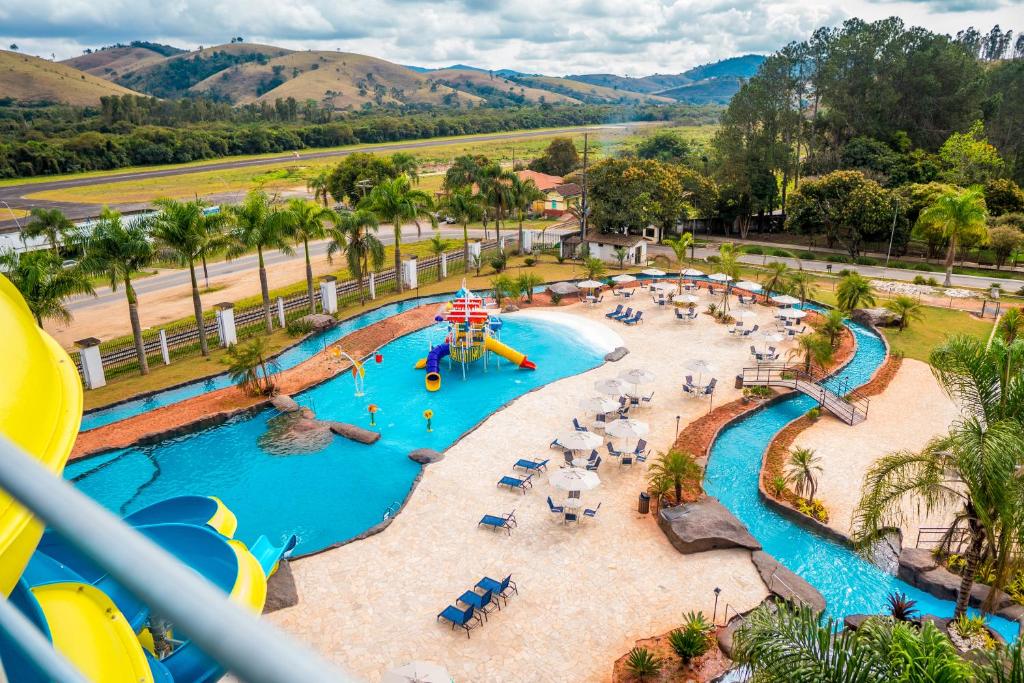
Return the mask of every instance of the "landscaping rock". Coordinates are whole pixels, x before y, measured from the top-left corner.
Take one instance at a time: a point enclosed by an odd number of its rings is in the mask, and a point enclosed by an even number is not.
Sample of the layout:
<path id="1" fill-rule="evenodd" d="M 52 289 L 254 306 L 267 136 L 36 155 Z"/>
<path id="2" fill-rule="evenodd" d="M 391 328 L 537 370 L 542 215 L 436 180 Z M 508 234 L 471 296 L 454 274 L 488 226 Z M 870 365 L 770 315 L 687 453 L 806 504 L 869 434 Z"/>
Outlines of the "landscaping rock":
<path id="1" fill-rule="evenodd" d="M 773 556 L 759 550 L 752 553 L 751 557 L 752 561 L 769 591 L 780 598 L 794 605 L 806 604 L 816 612 L 823 612 L 826 607 L 826 602 L 822 595 L 810 584 L 777 561 Z"/>
<path id="2" fill-rule="evenodd" d="M 517 305 L 512 303 L 507 303 L 501 310 L 502 313 L 510 313 L 519 311 L 521 309 Z"/>
<path id="3" fill-rule="evenodd" d="M 1020 623 L 1024 623 L 1024 606 L 1015 603 L 1002 608 L 996 611 L 996 615 L 1003 618 Z"/>
<path id="4" fill-rule="evenodd" d="M 257 439 L 258 446 L 268 453 L 278 455 L 294 455 L 314 453 L 324 449 L 331 443 L 332 437 L 328 424 L 311 417 L 312 412 L 300 411 L 282 414 L 270 419 L 267 423 L 267 431 Z"/>
<path id="5" fill-rule="evenodd" d="M 681 553 L 688 554 L 728 548 L 744 548 L 752 550 L 760 550 L 761 546 L 738 519 L 713 497 L 707 497 L 700 501 L 661 510 L 658 516 L 659 527 L 663 530 L 672 545 Z"/>
<path id="6" fill-rule="evenodd" d="M 271 400 L 271 405 L 281 413 L 287 413 L 297 411 L 300 409 L 299 404 L 287 394 L 277 394 Z"/>
<path id="7" fill-rule="evenodd" d="M 612 362 L 618 361 L 625 357 L 629 352 L 628 348 L 620 346 L 609 352 L 604 356 L 604 360 Z"/>
<path id="8" fill-rule="evenodd" d="M 988 596 L 991 587 L 985 585 L 976 583 L 972 587 L 969 604 L 976 607 L 980 607 Z M 997 590 L 992 608 L 993 611 L 997 611 L 1015 604 L 1013 600 L 1009 595 L 1002 591 Z"/>
<path id="9" fill-rule="evenodd" d="M 408 455 L 409 459 L 421 464 L 431 464 L 441 461 L 444 457 L 443 453 L 431 449 L 423 448 L 412 450 Z"/>
<path id="10" fill-rule="evenodd" d="M 851 314 L 852 319 L 863 324 L 867 324 L 877 326 L 892 326 L 898 324 L 899 320 L 899 316 L 886 308 L 871 308 L 867 309 L 854 309 Z"/>
<path id="11" fill-rule="evenodd" d="M 379 432 L 372 431 L 352 424 L 334 421 L 327 422 L 331 431 L 335 434 L 363 444 L 371 444 L 377 441 L 381 436 Z"/>
<path id="12" fill-rule="evenodd" d="M 263 613 L 267 614 L 282 609 L 295 606 L 299 601 L 294 578 L 288 561 L 283 560 L 279 563 L 278 570 L 267 580 L 267 593 Z"/>
<path id="13" fill-rule="evenodd" d="M 717 636 L 718 645 L 723 654 L 732 659 L 733 653 L 733 638 L 735 633 L 743 624 L 743 619 L 735 618 L 724 627 L 718 631 Z"/>
<path id="14" fill-rule="evenodd" d="M 919 574 L 917 578 L 917 586 L 930 594 L 945 600 L 955 600 L 961 580 L 960 577 L 941 567 L 938 567 L 932 570 Z"/>
<path id="15" fill-rule="evenodd" d="M 905 548 L 900 552 L 897 574 L 899 578 L 912 585 L 918 585 L 918 576 L 937 567 L 937 561 L 929 550 L 914 548 Z"/>
<path id="16" fill-rule="evenodd" d="M 852 614 L 846 616 L 844 619 L 844 623 L 846 630 L 853 631 L 857 630 L 868 620 L 876 616 L 872 614 Z"/>
<path id="17" fill-rule="evenodd" d="M 335 326 L 339 323 L 333 316 L 325 314 L 309 314 L 299 319 L 300 323 L 308 324 L 314 332 L 318 332 L 326 330 Z"/>

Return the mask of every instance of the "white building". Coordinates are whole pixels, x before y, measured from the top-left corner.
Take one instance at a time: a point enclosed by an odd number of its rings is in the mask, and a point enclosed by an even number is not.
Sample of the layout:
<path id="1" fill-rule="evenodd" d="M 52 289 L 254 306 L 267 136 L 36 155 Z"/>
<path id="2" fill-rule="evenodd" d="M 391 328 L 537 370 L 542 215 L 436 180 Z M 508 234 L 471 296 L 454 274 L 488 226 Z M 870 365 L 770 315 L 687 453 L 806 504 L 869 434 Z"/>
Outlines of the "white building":
<path id="1" fill-rule="evenodd" d="M 592 231 L 587 233 L 585 241 L 591 257 L 597 258 L 610 264 L 618 265 L 619 261 L 616 250 L 622 247 L 627 253 L 623 265 L 645 265 L 647 261 L 647 242 L 643 236 L 617 233 L 603 233 Z"/>

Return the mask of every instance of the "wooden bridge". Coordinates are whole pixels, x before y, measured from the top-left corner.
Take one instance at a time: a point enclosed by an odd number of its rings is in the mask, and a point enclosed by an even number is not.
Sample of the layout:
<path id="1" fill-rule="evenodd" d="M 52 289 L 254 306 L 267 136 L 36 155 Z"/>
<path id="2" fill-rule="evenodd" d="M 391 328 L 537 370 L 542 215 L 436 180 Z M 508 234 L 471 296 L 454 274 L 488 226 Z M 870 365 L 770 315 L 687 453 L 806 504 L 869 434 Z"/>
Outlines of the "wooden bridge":
<path id="1" fill-rule="evenodd" d="M 854 390 L 841 394 L 829 385 L 828 378 L 823 375 L 817 375 L 804 371 L 802 366 L 782 363 L 763 363 L 753 367 L 744 368 L 742 372 L 743 386 L 773 386 L 794 389 L 816 400 L 819 405 L 850 425 L 858 424 L 866 419 L 870 400 Z"/>

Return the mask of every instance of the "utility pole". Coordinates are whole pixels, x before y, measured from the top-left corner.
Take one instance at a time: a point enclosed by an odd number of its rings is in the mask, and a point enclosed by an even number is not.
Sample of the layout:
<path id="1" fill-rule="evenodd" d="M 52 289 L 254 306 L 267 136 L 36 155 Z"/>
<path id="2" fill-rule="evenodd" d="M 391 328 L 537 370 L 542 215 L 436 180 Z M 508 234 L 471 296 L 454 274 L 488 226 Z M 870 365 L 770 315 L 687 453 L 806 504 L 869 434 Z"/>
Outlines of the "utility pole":
<path id="1" fill-rule="evenodd" d="M 584 149 L 583 162 L 582 185 L 581 208 L 580 226 L 581 250 L 584 246 L 587 229 L 587 221 L 589 212 L 587 191 L 588 187 L 587 179 L 588 159 L 588 152 L 589 148 L 588 141 L 588 133 L 584 133 Z"/>
<path id="2" fill-rule="evenodd" d="M 890 238 L 885 264 L 885 269 L 888 269 L 894 237 L 895 230 L 899 207 L 899 200 L 898 197 L 895 201 L 894 214 Z"/>

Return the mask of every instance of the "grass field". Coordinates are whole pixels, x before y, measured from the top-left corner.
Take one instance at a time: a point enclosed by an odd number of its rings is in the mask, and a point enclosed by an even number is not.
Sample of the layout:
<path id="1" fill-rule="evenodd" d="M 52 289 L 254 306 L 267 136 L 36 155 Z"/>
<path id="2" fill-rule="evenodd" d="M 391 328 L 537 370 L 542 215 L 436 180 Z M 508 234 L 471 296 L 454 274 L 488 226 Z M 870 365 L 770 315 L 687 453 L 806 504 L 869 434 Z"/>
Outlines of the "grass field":
<path id="1" fill-rule="evenodd" d="M 199 194 L 233 201 L 254 187 L 261 187 L 270 193 L 291 190 L 303 190 L 308 177 L 337 163 L 337 158 L 322 158 L 309 160 L 295 159 L 260 167 L 197 172 L 174 176 L 125 180 L 86 186 L 44 191 L 28 195 L 28 199 L 78 202 L 98 205 L 147 202 L 160 197 L 187 199 Z M 526 139 L 490 141 L 474 141 L 474 136 L 451 139 L 450 144 L 411 150 L 426 172 L 447 165 L 455 157 L 466 154 L 484 154 L 493 159 L 506 163 L 538 157 L 554 137 L 571 137 L 582 152 L 583 128 L 577 133 L 542 135 Z M 644 136 L 641 127 L 619 127 L 590 132 L 590 154 L 594 161 L 633 145 Z M 714 126 L 679 127 L 685 137 L 702 142 L 708 140 L 715 130 Z M 365 146 L 368 152 L 388 154 L 394 145 Z M 434 186 L 424 185 L 424 189 L 433 190 Z"/>
<path id="2" fill-rule="evenodd" d="M 0 208 L 0 220 L 6 220 L 11 218 L 18 219 L 24 218 L 30 215 L 28 210 L 4 206 Z"/>

